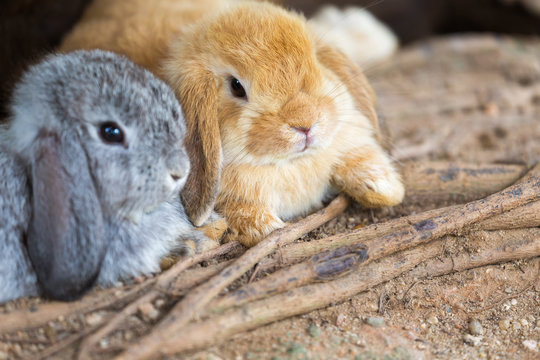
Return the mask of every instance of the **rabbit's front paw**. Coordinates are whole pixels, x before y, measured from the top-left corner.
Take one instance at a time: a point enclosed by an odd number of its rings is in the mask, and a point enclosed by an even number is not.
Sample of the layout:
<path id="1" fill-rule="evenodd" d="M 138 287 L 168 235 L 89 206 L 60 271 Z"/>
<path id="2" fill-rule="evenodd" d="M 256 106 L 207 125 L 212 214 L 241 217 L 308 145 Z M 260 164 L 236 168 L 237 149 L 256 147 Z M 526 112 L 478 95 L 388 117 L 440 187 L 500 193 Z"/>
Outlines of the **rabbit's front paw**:
<path id="1" fill-rule="evenodd" d="M 219 243 L 220 240 L 223 236 L 226 231 L 228 226 L 227 221 L 223 218 L 220 217 L 215 219 L 210 219 L 207 223 L 202 226 L 198 228 L 205 236 Z"/>
<path id="2" fill-rule="evenodd" d="M 360 203 L 367 207 L 376 207 L 393 206 L 399 204 L 403 199 L 405 191 L 400 175 L 393 166 L 389 158 L 380 147 L 375 145 L 371 146 L 366 146 L 350 154 L 343 159 L 343 166 L 337 168 L 333 180 L 336 187 L 343 191 Z"/>
<path id="3" fill-rule="evenodd" d="M 201 232 L 197 231 L 197 232 L 188 237 L 182 238 L 177 252 L 181 255 L 190 256 L 195 254 L 204 252 L 210 250 L 219 246 L 219 242 L 206 236 Z"/>
<path id="4" fill-rule="evenodd" d="M 259 243 L 265 237 L 273 231 L 282 228 L 286 225 L 283 221 L 266 210 L 246 205 L 233 206 L 233 205 L 229 207 L 234 211 L 229 210 L 226 215 L 229 223 L 229 228 L 227 234 L 225 235 L 224 242 L 236 240 L 243 244 L 244 246 L 251 247 Z"/>
<path id="5" fill-rule="evenodd" d="M 397 205 L 403 200 L 404 194 L 404 187 L 399 176 L 395 173 L 390 173 L 389 175 L 364 181 L 365 189 L 358 200 L 363 206 L 372 208 Z"/>

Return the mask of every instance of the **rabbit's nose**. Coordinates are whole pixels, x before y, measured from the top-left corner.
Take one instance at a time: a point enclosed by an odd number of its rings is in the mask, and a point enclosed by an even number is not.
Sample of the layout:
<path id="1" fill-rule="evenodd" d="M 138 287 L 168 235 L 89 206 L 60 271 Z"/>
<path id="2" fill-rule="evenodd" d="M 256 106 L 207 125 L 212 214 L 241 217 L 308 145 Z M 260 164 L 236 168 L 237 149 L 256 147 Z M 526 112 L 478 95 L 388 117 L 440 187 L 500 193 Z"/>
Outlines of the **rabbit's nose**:
<path id="1" fill-rule="evenodd" d="M 311 129 L 311 127 L 297 127 L 293 126 L 292 128 L 296 131 L 305 135 L 308 136 Z"/>

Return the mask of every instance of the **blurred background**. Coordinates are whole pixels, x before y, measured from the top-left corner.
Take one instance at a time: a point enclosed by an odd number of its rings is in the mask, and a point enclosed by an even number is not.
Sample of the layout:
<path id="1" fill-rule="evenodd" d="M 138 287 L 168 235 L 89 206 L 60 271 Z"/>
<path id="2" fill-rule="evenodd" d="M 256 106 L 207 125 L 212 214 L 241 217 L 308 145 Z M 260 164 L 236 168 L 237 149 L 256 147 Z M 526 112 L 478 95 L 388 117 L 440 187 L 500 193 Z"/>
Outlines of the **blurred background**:
<path id="1" fill-rule="evenodd" d="M 274 0 L 284 5 L 305 13 L 308 17 L 328 3 L 341 7 L 354 5 L 364 7 L 389 26 L 399 37 L 401 44 L 405 45 L 432 35 L 460 32 L 489 32 L 519 34 L 540 34 L 540 0 L 356 0 Z M 81 15 L 90 0 L 1 0 L 0 5 L 0 97 L 0 116 L 5 114 L 4 104 L 9 96 L 12 84 L 16 81 L 25 67 L 53 49 L 59 42 L 63 34 L 68 31 Z"/>

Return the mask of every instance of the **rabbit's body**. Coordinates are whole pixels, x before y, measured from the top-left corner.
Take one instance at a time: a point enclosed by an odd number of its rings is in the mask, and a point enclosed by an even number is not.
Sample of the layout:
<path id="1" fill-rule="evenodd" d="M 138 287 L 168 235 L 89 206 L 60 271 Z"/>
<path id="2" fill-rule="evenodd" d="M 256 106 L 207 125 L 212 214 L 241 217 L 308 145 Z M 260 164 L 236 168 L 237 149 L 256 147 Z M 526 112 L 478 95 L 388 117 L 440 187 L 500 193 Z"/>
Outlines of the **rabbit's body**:
<path id="1" fill-rule="evenodd" d="M 11 215 L 0 221 L 0 241 L 4 241 L 1 245 L 0 264 L 0 303 L 13 298 L 26 295 L 38 295 L 37 279 L 29 260 L 23 241 L 25 235 L 26 227 L 30 220 L 31 211 L 30 196 L 30 189 L 25 170 L 19 161 L 0 145 L 0 208 L 2 212 Z"/>
<path id="2" fill-rule="evenodd" d="M 186 180 L 190 167 L 183 143 L 185 129 L 180 106 L 169 88 L 151 74 L 122 57 L 102 51 L 81 51 L 62 56 L 51 56 L 28 71 L 17 85 L 13 97 L 10 122 L 0 133 L 0 261 L 0 301 L 41 293 L 60 299 L 71 299 L 79 296 L 93 284 L 110 285 L 122 279 L 158 271 L 160 258 L 174 250 L 196 247 L 208 247 L 215 244 L 191 225 L 181 204 L 179 194 Z"/>
<path id="3" fill-rule="evenodd" d="M 312 31 L 308 22 L 301 16 L 270 4 L 250 1 L 216 0 L 212 1 L 164 0 L 152 2 L 153 10 L 143 0 L 95 0 L 82 20 L 64 40 L 62 49 L 99 48 L 120 52 L 154 72 L 173 88 L 182 105 L 188 129 L 186 142 L 193 168 L 182 194 L 188 215 L 195 225 L 203 224 L 214 205 L 229 223 L 229 239 L 234 238 L 247 245 L 253 245 L 270 232 L 283 226 L 284 222 L 320 207 L 324 199 L 334 192 L 343 191 L 364 205 L 374 207 L 395 205 L 402 200 L 404 192 L 400 177 L 378 141 L 379 133 L 374 94 L 365 77 L 354 63 Z"/>
<path id="4" fill-rule="evenodd" d="M 209 9 L 217 9 L 225 6 L 235 0 L 200 0 L 196 1 L 146 0 L 94 0 L 85 13 L 82 20 L 64 40 L 61 47 L 62 51 L 69 51 L 81 49 L 103 49 L 126 55 L 137 64 L 146 68 L 159 75 L 161 60 L 167 55 L 170 42 L 187 26 L 195 22 L 208 13 Z"/>

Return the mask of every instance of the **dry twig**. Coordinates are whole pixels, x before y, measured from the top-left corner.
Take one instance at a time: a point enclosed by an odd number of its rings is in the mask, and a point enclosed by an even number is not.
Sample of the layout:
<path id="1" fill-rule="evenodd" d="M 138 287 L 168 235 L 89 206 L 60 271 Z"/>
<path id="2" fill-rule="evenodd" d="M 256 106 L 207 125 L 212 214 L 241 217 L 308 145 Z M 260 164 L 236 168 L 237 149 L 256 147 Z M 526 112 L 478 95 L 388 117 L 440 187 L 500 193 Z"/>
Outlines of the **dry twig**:
<path id="1" fill-rule="evenodd" d="M 348 204 L 348 200 L 341 194 L 324 209 L 301 220 L 296 223 L 273 232 L 257 245 L 249 250 L 216 276 L 188 293 L 185 298 L 174 307 L 166 318 L 155 327 L 150 334 L 138 340 L 136 344 L 132 344 L 124 353 L 120 354 L 118 358 L 147 358 L 152 356 L 160 350 L 161 343 L 183 327 L 221 291 L 251 268 L 264 257 L 268 255 L 278 247 L 285 245 L 295 240 L 299 237 L 315 229 L 344 211 Z"/>
<path id="2" fill-rule="evenodd" d="M 245 331 L 251 330 L 274 321 L 301 314 L 336 303 L 344 301 L 360 292 L 365 291 L 410 270 L 427 259 L 433 258 L 444 253 L 446 243 L 451 237 L 445 237 L 418 248 L 414 248 L 386 257 L 362 267 L 350 274 L 330 282 L 309 285 L 298 288 L 261 300 L 245 304 L 241 307 L 232 309 L 219 316 L 213 317 L 201 322 L 192 323 L 178 332 L 170 334 L 169 338 L 161 343 L 159 353 L 166 355 L 203 348 L 218 343 L 235 334 Z M 459 264 L 459 267 L 445 267 L 444 270 L 437 265 L 439 260 L 430 262 L 425 271 L 424 275 L 443 275 L 457 270 L 461 271 L 472 268 L 512 260 L 540 256 L 539 229 L 529 229 L 525 238 L 523 231 L 517 236 L 512 236 L 513 232 L 521 230 L 510 230 L 503 232 L 504 238 L 493 239 L 503 242 L 492 241 L 493 246 L 472 254 L 462 254 L 446 262 Z"/>
<path id="3" fill-rule="evenodd" d="M 356 231 L 353 237 L 350 233 L 347 237 L 339 236 L 294 245 L 302 250 L 302 256 L 306 255 L 307 251 L 312 252 L 329 251 L 339 245 L 343 246 L 334 251 L 347 252 L 347 246 L 365 246 L 369 255 L 369 262 L 405 249 L 429 242 L 443 235 L 454 233 L 476 221 L 482 215 L 478 207 L 470 204 L 440 209 L 389 221 L 384 224 L 384 230 L 378 224 Z M 317 279 L 317 274 L 313 262 L 318 255 L 311 259 L 300 263 L 291 267 L 280 270 L 253 284 L 248 284 L 224 297 L 216 300 L 208 307 L 211 312 L 220 312 L 234 306 L 240 306 L 246 303 L 310 283 Z M 524 198 L 525 205 L 508 212 L 511 216 L 526 214 L 531 215 L 513 222 L 514 226 L 526 222 L 526 226 L 538 226 L 538 214 L 534 210 L 540 210 L 540 200 L 527 204 Z M 490 209 L 507 208 L 500 194 L 514 190 L 506 190 L 478 202 L 482 205 L 484 214 Z M 473 225 L 476 230 L 491 230 L 495 223 L 490 221 Z M 453 220 L 455 216 L 462 214 L 461 220 Z M 439 224 L 444 225 L 444 229 L 436 231 Z M 475 209 L 472 213 L 466 212 L 467 208 Z M 508 223 L 503 221 L 502 224 L 511 228 Z M 290 256 L 291 246 L 286 253 Z M 510 192 L 508 199 L 514 199 Z M 482 224 L 487 225 L 487 229 L 483 229 Z M 507 214 L 504 219 L 510 218 Z"/>
<path id="4" fill-rule="evenodd" d="M 155 283 L 155 288 L 146 294 L 130 304 L 119 313 L 117 314 L 95 333 L 85 339 L 81 345 L 79 351 L 79 359 L 89 359 L 91 350 L 100 339 L 104 337 L 125 321 L 130 315 L 134 314 L 141 305 L 154 301 L 162 292 L 162 290 L 167 290 L 170 285 L 180 273 L 191 266 L 208 259 L 226 254 L 236 248 L 242 246 L 236 242 L 232 242 L 211 250 L 182 260 L 178 262 L 160 276 Z"/>
<path id="5" fill-rule="evenodd" d="M 235 306 L 239 306 L 252 301 L 311 283 L 321 281 L 328 281 L 337 278 L 353 271 L 363 262 L 367 259 L 366 252 L 367 246 L 361 245 L 340 248 L 323 252 L 314 256 L 308 260 L 288 268 L 277 271 L 256 282 L 248 284 L 230 294 L 216 300 L 209 305 L 208 309 L 214 313 L 218 313 Z"/>
<path id="6" fill-rule="evenodd" d="M 376 259 L 396 253 L 458 231 L 471 224 L 540 199 L 540 165 L 534 168 L 517 184 L 484 199 L 471 202 L 464 205 L 430 211 L 423 214 L 410 216 L 401 221 L 399 228 L 371 241 L 367 249 L 367 253 L 370 259 Z M 255 247 L 249 250 L 241 257 L 217 276 L 188 294 L 156 328 L 119 356 L 120 359 L 141 359 L 153 356 L 158 352 L 169 354 L 177 351 L 182 341 L 177 337 L 178 333 L 185 333 L 181 330 L 197 312 L 207 305 L 209 301 L 227 286 L 244 273 L 263 257 L 267 255 L 279 245 L 292 241 L 308 227 L 314 225 L 312 220 L 315 216 L 324 217 L 325 221 L 332 219 L 324 214 L 313 215 L 295 224 L 288 229 L 282 229 L 272 234 Z M 330 249 L 345 245 L 357 245 L 366 240 L 378 235 L 378 226 L 389 227 L 387 223 L 380 225 L 374 225 L 362 230 L 362 233 L 348 234 L 329 238 L 319 242 L 323 243 L 328 247 L 319 250 Z M 344 211 L 347 201 L 342 197 L 334 201 L 326 210 L 330 213 Z M 344 243 L 334 246 L 336 238 L 341 238 Z M 171 338 L 179 342 L 171 344 Z"/>

